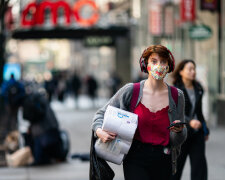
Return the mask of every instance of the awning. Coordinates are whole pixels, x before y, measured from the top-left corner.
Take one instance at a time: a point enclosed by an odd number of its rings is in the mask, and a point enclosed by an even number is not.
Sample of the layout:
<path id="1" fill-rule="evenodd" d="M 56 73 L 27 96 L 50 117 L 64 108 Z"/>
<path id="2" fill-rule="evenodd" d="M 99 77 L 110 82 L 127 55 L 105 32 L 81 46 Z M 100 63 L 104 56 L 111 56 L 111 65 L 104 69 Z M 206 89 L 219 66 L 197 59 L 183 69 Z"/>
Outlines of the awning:
<path id="1" fill-rule="evenodd" d="M 87 28 L 71 29 L 59 28 L 49 29 L 51 30 L 45 29 L 31 29 L 25 30 L 27 29 L 14 30 L 12 33 L 12 38 L 17 39 L 39 39 L 46 38 L 51 39 L 60 38 L 79 39 L 83 39 L 84 37 L 91 36 L 110 36 L 112 37 L 125 36 L 128 34 L 129 30 L 129 28 L 125 27 L 117 27 L 111 26 L 113 27 L 103 28 Z"/>

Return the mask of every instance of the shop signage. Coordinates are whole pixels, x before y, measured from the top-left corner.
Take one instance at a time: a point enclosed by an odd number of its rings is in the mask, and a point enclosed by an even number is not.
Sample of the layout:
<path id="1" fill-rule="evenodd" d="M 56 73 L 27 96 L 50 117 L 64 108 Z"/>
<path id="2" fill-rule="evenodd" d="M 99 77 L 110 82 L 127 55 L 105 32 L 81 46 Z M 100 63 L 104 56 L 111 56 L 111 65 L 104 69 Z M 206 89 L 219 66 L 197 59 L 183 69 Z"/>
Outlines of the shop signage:
<path id="1" fill-rule="evenodd" d="M 189 30 L 189 35 L 191 39 L 202 40 L 210 38 L 212 36 L 212 32 L 211 28 L 205 25 L 194 25 L 196 26 L 191 26 Z"/>
<path id="2" fill-rule="evenodd" d="M 204 10 L 216 11 L 218 8 L 218 0 L 201 0 L 201 9 Z"/>
<path id="3" fill-rule="evenodd" d="M 84 41 L 84 45 L 88 47 L 92 47 L 107 46 L 112 46 L 114 45 L 114 41 L 112 37 L 108 36 L 89 36 L 85 38 Z"/>
<path id="4" fill-rule="evenodd" d="M 174 10 L 173 6 L 169 5 L 167 6 L 165 6 L 164 13 L 164 35 L 169 36 L 173 35 L 174 33 Z"/>
<path id="5" fill-rule="evenodd" d="M 39 3 L 33 2 L 28 4 L 22 12 L 21 25 L 23 26 L 30 27 L 39 25 L 43 25 L 45 17 L 45 13 L 46 9 L 50 10 L 52 24 L 57 26 L 58 19 L 58 15 L 59 9 L 63 9 L 64 14 L 63 16 L 65 20 L 66 25 L 70 25 L 71 23 L 72 16 L 74 16 L 75 20 L 79 25 L 84 26 L 91 26 L 97 23 L 99 16 L 98 9 L 94 1 L 92 0 L 80 0 L 76 1 L 72 7 L 65 1 L 61 0 L 62 1 L 42 1 Z M 87 18 L 82 17 L 81 12 L 81 11 L 85 6 L 89 6 L 92 10 L 92 14 Z"/>
<path id="6" fill-rule="evenodd" d="M 182 22 L 193 21 L 195 20 L 196 13 L 195 6 L 195 0 L 181 0 L 181 9 L 180 7 L 181 18 Z"/>
<path id="7" fill-rule="evenodd" d="M 154 4 L 152 3 L 151 7 L 150 5 L 149 18 L 149 30 L 152 35 L 159 36 L 162 34 L 162 6 L 158 3 L 154 3 Z"/>
<path id="8" fill-rule="evenodd" d="M 9 30 L 10 30 L 14 27 L 13 26 L 14 21 L 13 20 L 12 7 L 8 7 L 6 12 L 5 13 L 4 21 L 5 25 L 5 27 Z"/>

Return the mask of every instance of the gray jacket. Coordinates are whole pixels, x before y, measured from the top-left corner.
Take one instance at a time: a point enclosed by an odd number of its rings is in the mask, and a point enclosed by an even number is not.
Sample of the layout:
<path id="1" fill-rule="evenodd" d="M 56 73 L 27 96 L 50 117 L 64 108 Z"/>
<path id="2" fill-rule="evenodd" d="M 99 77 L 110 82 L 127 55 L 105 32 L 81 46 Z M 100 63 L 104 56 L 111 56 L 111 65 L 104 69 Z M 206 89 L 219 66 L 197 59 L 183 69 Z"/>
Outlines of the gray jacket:
<path id="1" fill-rule="evenodd" d="M 103 123 L 104 115 L 105 112 L 108 105 L 110 105 L 124 110 L 129 111 L 130 107 L 130 102 L 132 97 L 133 87 L 133 83 L 129 83 L 124 86 L 110 99 L 106 105 L 97 111 L 94 117 L 92 127 L 93 131 L 96 132 L 97 128 L 101 128 Z M 170 122 L 171 123 L 175 120 L 179 120 L 183 122 L 185 122 L 184 113 L 184 96 L 182 91 L 178 89 L 178 102 L 177 106 L 172 97 L 171 90 L 170 86 L 168 86 L 169 96 L 169 107 L 168 114 Z M 171 131 L 170 134 L 170 142 L 172 157 L 172 163 L 173 173 L 177 172 L 176 171 L 176 160 L 179 154 L 181 145 L 185 140 L 187 135 L 187 131 L 186 126 L 181 133 L 176 133 Z M 143 95 L 143 90 L 144 84 L 146 80 L 144 80 L 140 82 L 140 91 L 138 99 L 136 106 L 138 105 Z"/>

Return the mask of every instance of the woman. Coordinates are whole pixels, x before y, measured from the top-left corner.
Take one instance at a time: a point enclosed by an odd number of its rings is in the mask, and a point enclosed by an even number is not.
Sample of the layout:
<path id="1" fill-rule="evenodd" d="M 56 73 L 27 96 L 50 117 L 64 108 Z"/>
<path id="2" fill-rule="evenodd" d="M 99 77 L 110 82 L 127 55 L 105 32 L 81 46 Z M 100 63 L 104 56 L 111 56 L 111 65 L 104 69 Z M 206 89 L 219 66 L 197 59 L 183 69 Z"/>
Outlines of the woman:
<path id="1" fill-rule="evenodd" d="M 139 179 L 144 180 L 165 180 L 169 179 L 172 172 L 172 159 L 174 163 L 173 166 L 175 171 L 175 165 L 177 154 L 186 137 L 186 128 L 182 125 L 178 127 L 173 126 L 169 129 L 166 128 L 173 122 L 184 122 L 184 98 L 182 93 L 179 89 L 177 92 L 177 105 L 174 101 L 171 92 L 171 87 L 166 84 L 163 79 L 167 73 L 172 72 L 174 68 L 174 59 L 172 53 L 165 47 L 161 45 L 154 45 L 147 48 L 143 53 L 140 59 L 141 70 L 149 74 L 148 79 L 140 82 L 140 90 L 137 104 L 134 111 L 138 116 L 138 125 L 131 148 L 123 162 L 125 180 L 135 180 Z M 104 143 L 115 139 L 116 134 L 111 132 L 107 132 L 102 129 L 104 114 L 108 105 L 120 108 L 129 111 L 130 102 L 132 97 L 133 83 L 129 83 L 120 89 L 110 100 L 107 104 L 96 113 L 92 127 L 93 130 L 96 134 Z"/>
<path id="2" fill-rule="evenodd" d="M 205 154 L 205 140 L 208 140 L 209 131 L 206 125 L 204 117 L 202 113 L 202 103 L 203 89 L 200 83 L 195 80 L 196 72 L 196 63 L 192 60 L 183 60 L 177 67 L 173 75 L 174 79 L 174 85 L 182 90 L 184 94 L 185 98 L 185 118 L 188 123 L 188 137 L 184 144 L 182 145 L 181 154 L 178 159 L 178 171 L 172 179 L 177 180 L 181 179 L 182 171 L 187 157 L 189 154 L 191 166 L 191 180 L 207 180 L 207 166 Z"/>

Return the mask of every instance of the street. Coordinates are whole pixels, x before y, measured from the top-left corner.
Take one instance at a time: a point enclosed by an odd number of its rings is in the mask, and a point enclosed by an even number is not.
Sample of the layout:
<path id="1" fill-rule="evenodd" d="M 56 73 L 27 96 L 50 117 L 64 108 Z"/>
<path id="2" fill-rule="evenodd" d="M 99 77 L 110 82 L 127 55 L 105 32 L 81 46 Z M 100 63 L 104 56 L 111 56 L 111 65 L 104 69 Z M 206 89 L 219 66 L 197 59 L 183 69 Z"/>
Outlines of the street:
<path id="1" fill-rule="evenodd" d="M 53 165 L 38 167 L 28 167 L 12 168 L 4 167 L 0 168 L 0 180 L 88 180 L 89 170 L 89 162 L 83 162 L 77 159 L 68 159 L 68 162 Z M 56 114 L 60 123 L 61 129 L 64 129 L 68 131 L 70 136 L 71 144 L 70 154 L 79 153 L 88 153 L 89 151 L 91 130 L 90 129 L 92 118 L 96 110 L 97 109 L 91 109 L 83 108 L 79 110 L 75 110 L 74 108 L 65 108 L 67 107 L 62 108 L 54 104 L 53 106 L 56 112 Z M 208 174 L 209 180 L 223 180 L 225 176 L 225 159 L 224 155 L 225 149 L 225 145 L 224 141 L 225 137 L 225 128 L 219 128 L 215 129 L 211 129 L 211 133 L 209 141 L 207 142 L 206 149 L 208 164 Z M 114 170 L 116 175 L 114 180 L 123 180 L 122 166 L 110 164 Z M 187 163 L 183 175 L 183 180 L 189 180 L 189 163 Z"/>
<path id="2" fill-rule="evenodd" d="M 172 144 L 174 140 L 164 126 L 169 125 L 167 113 L 171 114 L 169 121 L 182 120 L 183 110 L 186 117 L 192 119 L 187 123 L 198 130 L 201 126 L 204 131 L 209 127 L 210 131 L 209 138 L 204 148 L 199 148 L 204 140 L 197 136 L 192 138 L 197 141 L 189 146 L 194 147 L 192 161 L 202 159 L 201 155 L 206 154 L 208 180 L 225 180 L 225 32 L 225 0 L 106 0 L 0 0 L 0 171 L 0 180 L 89 180 L 89 155 L 92 130 L 91 126 L 95 112 L 107 102 L 109 97 L 116 97 L 114 102 L 124 105 L 133 104 L 130 100 L 132 90 L 134 98 L 137 94 L 129 85 L 121 89 L 127 82 L 138 82 L 147 79 L 140 89 L 139 97 L 143 98 L 143 106 L 147 107 L 150 113 L 154 113 L 156 121 L 152 121 L 153 116 L 144 114 L 141 108 L 143 119 L 139 117 L 140 136 L 141 140 L 155 144 L 163 143 Z M 123 180 L 123 166 L 109 163 L 115 173 L 115 180 Z M 183 171 L 182 180 L 190 180 L 191 171 L 189 157 Z M 7 167 L 19 159 L 31 160 L 23 163 L 29 165 L 15 168 Z M 54 156 L 54 164 L 42 166 L 34 166 L 40 162 L 48 162 L 48 156 Z M 205 159 L 203 164 L 194 166 L 196 171 L 205 173 Z M 124 129 L 116 127 L 118 136 L 127 129 L 131 132 L 131 128 L 121 125 Z M 43 99 L 39 95 L 46 96 L 57 118 Z M 175 136 L 183 137 L 182 134 L 175 134 L 174 143 L 180 139 Z M 181 90 L 183 94 L 175 89 L 168 86 L 172 84 Z M 68 156 L 68 138 L 64 132 L 68 132 L 70 146 Z M 60 140 L 57 120 L 62 131 Z M 160 166 L 160 174 L 164 174 L 163 170 L 169 169 Z M 120 151 L 127 150 L 126 146 L 120 145 Z M 10 156 L 5 156 L 5 151 L 9 153 L 18 152 Z M 169 108 L 165 112 L 161 111 L 169 104 Z M 26 142 L 31 148 L 24 147 Z M 25 155 L 25 151 L 29 154 L 29 158 Z M 112 125 L 116 124 L 114 117 Z M 181 130 L 175 128 L 176 133 Z M 66 162 L 57 162 L 61 159 Z M 107 136 L 108 140 L 113 137 Z M 34 156 L 35 161 L 31 163 Z M 134 125 L 126 121 L 130 125 Z"/>

